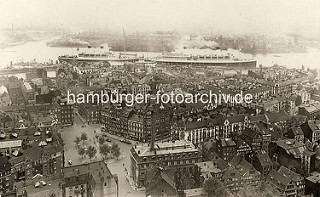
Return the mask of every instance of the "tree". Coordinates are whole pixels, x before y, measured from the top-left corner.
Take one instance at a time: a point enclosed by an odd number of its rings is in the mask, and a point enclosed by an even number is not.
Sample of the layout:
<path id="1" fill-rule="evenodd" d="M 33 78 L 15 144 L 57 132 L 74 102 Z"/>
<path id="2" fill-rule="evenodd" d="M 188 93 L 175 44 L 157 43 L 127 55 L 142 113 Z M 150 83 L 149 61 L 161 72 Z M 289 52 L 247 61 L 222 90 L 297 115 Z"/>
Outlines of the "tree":
<path id="1" fill-rule="evenodd" d="M 118 159 L 120 155 L 120 149 L 116 149 L 115 151 L 114 149 L 113 155 Z"/>
<path id="2" fill-rule="evenodd" d="M 84 132 L 82 134 L 81 132 L 81 137 L 80 138 L 83 142 L 84 144 L 84 140 L 85 142 L 88 138 L 87 134 Z"/>
<path id="3" fill-rule="evenodd" d="M 208 197 L 228 196 L 228 193 L 225 187 L 222 182 L 217 179 L 213 177 L 210 177 L 204 184 L 204 190 L 208 193 Z"/>
<path id="4" fill-rule="evenodd" d="M 80 190 L 79 189 L 75 189 L 74 191 L 74 195 L 77 196 L 80 194 Z"/>
<path id="5" fill-rule="evenodd" d="M 102 144 L 99 148 L 100 154 L 103 155 L 104 158 L 106 159 L 108 155 L 109 154 L 111 149 L 110 149 L 109 145 L 105 144 Z"/>
<path id="6" fill-rule="evenodd" d="M 114 156 L 118 159 L 118 158 L 120 155 L 120 149 L 118 145 L 119 144 L 113 143 L 111 149 L 113 153 Z"/>
<path id="7" fill-rule="evenodd" d="M 98 138 L 99 145 L 103 145 L 105 142 L 105 141 L 104 137 L 100 136 L 102 137 Z"/>
<path id="8" fill-rule="evenodd" d="M 83 158 L 86 152 L 84 148 L 83 147 L 79 147 L 78 152 L 79 155 Z"/>
<path id="9" fill-rule="evenodd" d="M 95 156 L 97 152 L 96 148 L 92 146 L 89 146 L 86 152 L 86 153 L 90 159 L 91 160 L 94 156 L 95 158 Z"/>
<path id="10" fill-rule="evenodd" d="M 119 144 L 113 143 L 112 144 L 111 148 L 113 152 L 115 150 L 117 149 L 120 149 L 118 145 Z"/>
<path id="11" fill-rule="evenodd" d="M 81 141 L 80 137 L 76 137 L 74 141 L 74 142 L 76 145 L 76 147 L 78 147 L 80 142 L 81 142 Z"/>

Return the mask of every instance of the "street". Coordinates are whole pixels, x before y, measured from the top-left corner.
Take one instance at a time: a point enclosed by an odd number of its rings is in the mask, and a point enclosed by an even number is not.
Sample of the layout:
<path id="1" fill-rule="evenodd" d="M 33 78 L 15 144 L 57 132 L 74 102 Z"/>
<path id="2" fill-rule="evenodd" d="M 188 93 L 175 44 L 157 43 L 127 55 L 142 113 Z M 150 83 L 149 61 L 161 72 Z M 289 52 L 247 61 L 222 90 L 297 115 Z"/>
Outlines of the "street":
<path id="1" fill-rule="evenodd" d="M 87 157 L 81 158 L 81 156 L 79 155 L 74 142 L 75 138 L 78 136 L 80 137 L 82 132 L 87 133 L 88 139 L 86 142 L 80 142 L 80 146 L 88 147 L 89 146 L 94 146 L 97 150 L 96 158 L 95 156 L 91 161 L 101 160 L 103 159 L 99 152 L 99 144 L 95 137 L 97 135 L 101 135 L 100 125 L 88 125 L 82 122 L 82 120 L 75 113 L 75 123 L 73 126 L 64 128 L 62 130 L 62 136 L 64 140 L 65 144 L 64 148 L 65 152 L 65 166 L 69 166 L 68 162 L 69 158 L 72 162 L 72 165 L 78 165 L 83 163 L 90 162 L 90 159 Z M 119 159 L 111 159 L 107 160 L 108 166 L 111 172 L 118 175 L 119 185 L 119 196 L 132 196 L 136 197 L 145 196 L 145 191 L 136 191 L 129 183 L 126 179 L 127 172 L 130 173 L 130 150 L 133 145 L 123 143 L 119 141 L 119 137 L 107 134 L 108 138 L 112 140 L 112 142 L 105 142 L 108 144 L 116 143 L 119 147 L 121 153 Z"/>

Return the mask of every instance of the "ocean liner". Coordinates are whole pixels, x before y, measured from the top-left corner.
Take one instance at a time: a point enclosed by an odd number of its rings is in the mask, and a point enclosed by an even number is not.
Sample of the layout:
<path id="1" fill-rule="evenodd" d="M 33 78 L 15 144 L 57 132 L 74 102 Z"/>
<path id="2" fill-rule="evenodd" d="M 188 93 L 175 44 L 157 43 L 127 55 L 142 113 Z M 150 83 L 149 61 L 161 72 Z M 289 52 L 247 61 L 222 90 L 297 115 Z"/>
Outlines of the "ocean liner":
<path id="1" fill-rule="evenodd" d="M 238 68 L 239 69 L 251 69 L 256 67 L 256 65 L 257 61 L 255 60 L 239 59 L 230 54 L 226 55 L 192 55 L 176 54 L 171 53 L 167 54 L 163 54 L 162 56 L 157 57 L 153 59 L 157 64 L 168 65 L 180 65 L 197 66 L 218 67 Z"/>
<path id="2" fill-rule="evenodd" d="M 110 53 L 80 53 L 77 55 L 67 55 L 59 56 L 58 59 L 61 62 L 66 61 L 64 62 L 73 61 L 88 61 L 93 62 L 91 61 L 106 62 L 135 62 L 139 60 L 139 59 L 137 56 L 137 54 L 131 54 L 121 53 L 118 55 L 117 56 L 112 53 L 108 52 Z"/>

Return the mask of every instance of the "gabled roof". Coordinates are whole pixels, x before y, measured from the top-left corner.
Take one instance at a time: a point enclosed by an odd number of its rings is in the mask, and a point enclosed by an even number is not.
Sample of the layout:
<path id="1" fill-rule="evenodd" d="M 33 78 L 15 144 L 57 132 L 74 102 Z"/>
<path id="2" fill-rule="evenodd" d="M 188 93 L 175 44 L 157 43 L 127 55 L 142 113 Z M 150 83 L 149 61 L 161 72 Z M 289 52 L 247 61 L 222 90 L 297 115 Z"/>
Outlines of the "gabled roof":
<path id="1" fill-rule="evenodd" d="M 287 168 L 283 166 L 282 165 L 278 171 L 278 172 L 284 176 L 288 177 L 291 180 L 297 182 L 297 181 L 301 181 L 303 178 L 302 176 Z"/>
<path id="2" fill-rule="evenodd" d="M 281 184 L 277 185 L 283 189 L 285 189 L 286 185 L 288 185 L 290 183 L 290 179 L 287 177 L 282 175 L 277 171 L 273 169 L 269 172 L 269 177 L 272 179 L 274 179 Z"/>
<path id="3" fill-rule="evenodd" d="M 208 121 L 206 120 L 202 121 L 197 121 L 191 122 L 187 122 L 185 125 L 187 131 L 191 130 L 204 128 L 208 127 Z"/>
<path id="4" fill-rule="evenodd" d="M 174 175 L 174 169 L 165 169 L 161 167 L 158 168 L 152 169 L 150 169 L 147 173 L 147 186 L 149 189 L 155 187 L 157 187 L 157 185 L 159 182 L 159 181 L 163 180 L 167 183 L 173 188 L 176 189 L 176 185 Z"/>
<path id="5" fill-rule="evenodd" d="M 273 164 L 269 156 L 266 152 L 258 152 L 256 156 L 261 166 L 273 165 Z"/>
<path id="6" fill-rule="evenodd" d="M 276 123 L 282 121 L 286 121 L 290 120 L 291 117 L 283 111 L 282 111 L 278 113 L 276 112 L 267 112 L 266 114 L 268 118 L 270 123 Z"/>
<path id="7" fill-rule="evenodd" d="M 258 132 L 254 130 L 249 128 L 244 128 L 246 129 L 242 132 L 241 137 L 246 141 L 245 139 L 251 139 L 255 138 L 255 137 L 258 133 Z"/>

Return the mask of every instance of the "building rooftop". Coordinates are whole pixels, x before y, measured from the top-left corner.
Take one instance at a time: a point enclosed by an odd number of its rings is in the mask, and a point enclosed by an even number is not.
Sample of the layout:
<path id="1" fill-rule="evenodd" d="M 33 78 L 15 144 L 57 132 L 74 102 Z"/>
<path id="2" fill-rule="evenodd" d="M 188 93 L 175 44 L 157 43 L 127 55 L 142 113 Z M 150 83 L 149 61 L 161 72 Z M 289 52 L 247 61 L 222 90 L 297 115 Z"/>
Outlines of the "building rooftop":
<path id="1" fill-rule="evenodd" d="M 207 192 L 205 192 L 203 188 L 196 188 L 192 189 L 188 189 L 184 190 L 184 193 L 186 197 L 195 197 L 208 196 Z"/>
<path id="2" fill-rule="evenodd" d="M 312 175 L 306 178 L 306 179 L 313 183 L 315 183 L 320 182 L 320 173 L 316 171 L 315 171 L 310 174 Z"/>
<path id="3" fill-rule="evenodd" d="M 24 182 L 17 182 L 16 187 L 17 185 L 17 194 L 20 195 L 25 193 L 29 196 L 55 196 L 59 197 L 62 196 L 62 192 L 61 187 L 62 180 L 61 179 L 51 180 L 46 180 L 46 178 L 45 177 L 41 177 L 43 178 L 33 180 L 30 182 L 25 186 L 24 185 L 23 186 Z M 35 187 L 35 183 L 38 182 L 41 184 L 38 186 L 40 187 Z M 41 182 L 39 181 L 43 181 L 47 184 L 44 185 L 40 183 Z"/>
<path id="4" fill-rule="evenodd" d="M 280 140 L 276 141 L 276 144 L 287 151 L 287 152 L 292 154 L 296 158 L 301 158 L 301 157 L 305 151 L 306 148 L 304 144 L 295 140 L 296 139 L 282 139 L 284 140 Z"/>
<path id="5" fill-rule="evenodd" d="M 215 173 L 213 174 L 219 173 L 222 171 L 217 167 L 215 165 L 212 161 L 208 161 L 206 162 L 201 162 L 194 164 L 197 165 L 200 169 L 201 167 L 201 173 Z"/>
<path id="6" fill-rule="evenodd" d="M 138 155 L 139 156 L 151 156 L 157 154 L 155 155 L 174 154 L 188 152 L 198 152 L 198 149 L 190 142 L 185 141 L 183 140 L 181 140 L 179 141 L 171 142 L 173 141 L 168 142 L 165 142 L 155 143 L 155 151 L 151 151 L 150 146 L 146 144 L 142 144 L 134 146 L 133 149 Z"/>
<path id="7" fill-rule="evenodd" d="M 91 174 L 96 184 L 95 193 L 95 195 L 100 196 L 108 195 L 112 194 L 117 191 L 113 189 L 110 188 L 115 188 L 116 186 L 116 181 L 114 175 L 110 171 L 107 165 L 104 161 L 95 161 L 97 162 L 87 163 L 79 165 L 70 166 L 63 168 L 63 175 L 65 178 L 74 176 L 76 174 L 80 174 L 78 175 L 85 174 Z M 106 190 L 101 188 L 101 184 L 105 184 L 108 189 Z"/>
<path id="8" fill-rule="evenodd" d="M 309 127 L 311 128 L 312 132 L 320 132 L 320 120 L 309 120 L 308 123 Z"/>
<path id="9" fill-rule="evenodd" d="M 24 85 L 27 91 L 32 91 L 33 89 L 30 84 L 31 83 L 25 82 L 24 81 Z"/>

